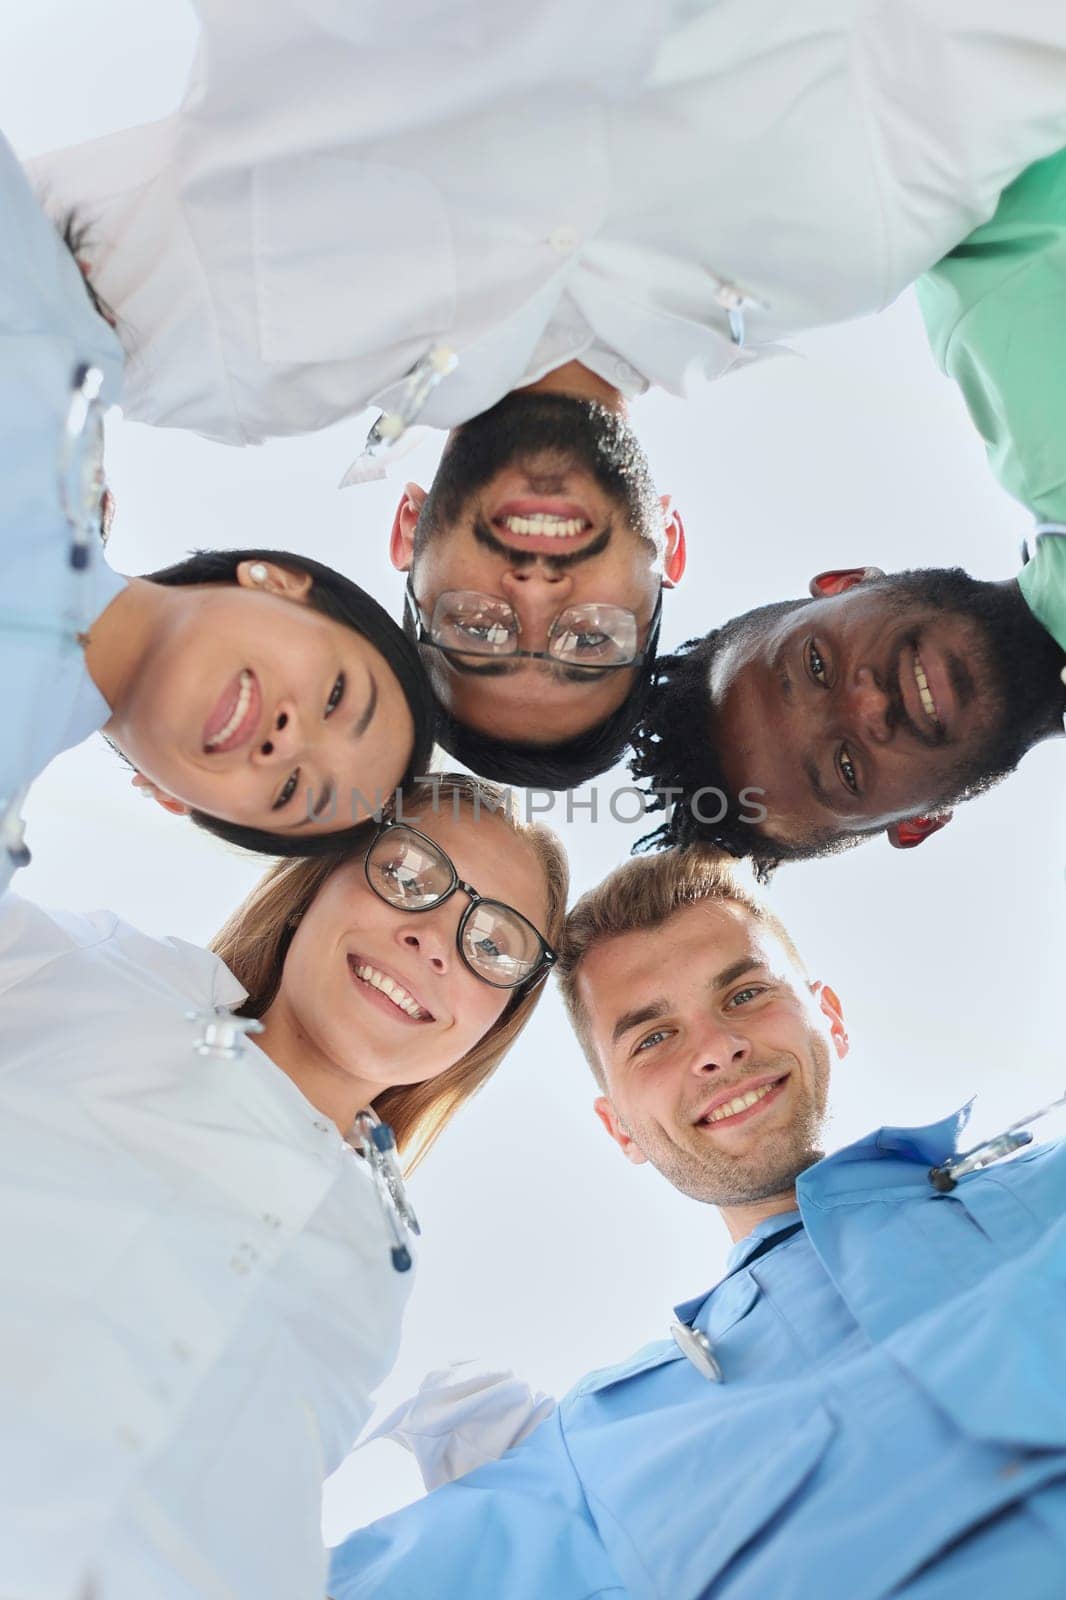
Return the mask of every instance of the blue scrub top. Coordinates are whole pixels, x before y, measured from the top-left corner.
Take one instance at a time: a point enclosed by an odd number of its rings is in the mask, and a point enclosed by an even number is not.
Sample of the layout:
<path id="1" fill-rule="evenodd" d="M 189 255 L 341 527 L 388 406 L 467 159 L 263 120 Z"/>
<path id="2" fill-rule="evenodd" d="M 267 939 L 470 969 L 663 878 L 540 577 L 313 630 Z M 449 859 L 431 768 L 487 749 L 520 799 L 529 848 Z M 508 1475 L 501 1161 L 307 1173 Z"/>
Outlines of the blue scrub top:
<path id="1" fill-rule="evenodd" d="M 677 1313 L 707 1333 L 724 1381 L 703 1377 L 672 1342 L 651 1345 L 627 1363 L 586 1377 L 531 1436 L 509 1454 L 349 1538 L 334 1553 L 329 1594 L 337 1600 L 605 1600 L 606 1596 L 650 1600 L 878 1600 L 892 1593 L 935 1600 L 1010 1590 L 1021 1600 L 1059 1600 L 1066 1591 L 1066 1395 L 1061 1354 L 1066 1315 L 1066 1146 L 1043 1148 L 962 1179 L 951 1195 L 934 1191 L 927 1170 L 954 1151 L 962 1114 L 924 1129 L 886 1128 L 820 1162 L 798 1181 L 798 1212 L 768 1220 L 734 1250 L 724 1280 Z"/>
<path id="2" fill-rule="evenodd" d="M 125 585 L 105 562 L 94 528 L 83 544 L 80 567 L 72 564 L 73 520 L 95 518 L 99 493 L 92 487 L 94 430 L 90 425 L 69 450 L 63 444 L 78 374 L 94 367 L 103 376 L 97 405 L 106 406 L 119 397 L 124 354 L 116 336 L 90 302 L 80 271 L 52 223 L 45 217 L 12 150 L 0 135 L 0 216 L 3 220 L 3 250 L 0 256 L 0 675 L 5 712 L 0 721 L 0 891 L 24 858 L 18 815 L 25 789 L 56 754 L 78 743 L 108 720 L 110 709 L 88 675 L 78 639 Z"/>

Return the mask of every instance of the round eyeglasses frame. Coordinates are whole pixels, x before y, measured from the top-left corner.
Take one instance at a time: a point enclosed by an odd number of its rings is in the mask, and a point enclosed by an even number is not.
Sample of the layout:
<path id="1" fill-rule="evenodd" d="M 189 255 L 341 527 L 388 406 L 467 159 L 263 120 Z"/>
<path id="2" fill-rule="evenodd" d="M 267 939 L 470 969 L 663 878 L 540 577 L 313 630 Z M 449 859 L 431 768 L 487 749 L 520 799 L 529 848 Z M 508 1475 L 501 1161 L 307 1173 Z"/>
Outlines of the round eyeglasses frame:
<path id="1" fill-rule="evenodd" d="M 558 958 L 556 953 L 530 921 L 514 908 L 501 901 L 482 896 L 472 885 L 459 878 L 453 862 L 441 846 L 422 832 L 405 823 L 388 821 L 376 832 L 364 858 L 364 872 L 368 885 L 377 897 L 392 908 L 416 915 L 436 909 L 459 891 L 466 894 L 470 902 L 462 914 L 456 928 L 456 948 L 465 966 L 481 981 L 494 988 L 516 991 L 524 987 L 531 988 L 543 981 Z M 465 952 L 462 941 L 465 928 L 478 905 L 498 907 L 530 928 L 540 946 L 540 954 L 533 970 L 512 983 L 497 983 L 476 968 Z M 413 837 L 437 856 L 450 872 L 451 880 L 449 887 L 430 903 L 416 907 L 401 905 L 384 894 L 373 881 L 370 874 L 371 859 L 378 842 L 390 833 L 401 831 Z"/>
<path id="2" fill-rule="evenodd" d="M 663 591 L 660 585 L 656 606 L 649 624 L 645 644 L 632 656 L 623 661 L 598 664 L 573 662 L 551 650 L 539 651 L 519 649 L 497 652 L 481 652 L 442 644 L 433 638 L 431 626 L 426 625 L 424 609 L 414 594 L 412 579 L 409 575 L 405 589 L 405 610 L 416 625 L 416 644 L 436 650 L 445 657 L 473 657 L 480 661 L 506 663 L 523 659 L 542 660 L 573 671 L 583 671 L 599 675 L 606 672 L 631 668 L 642 664 L 656 649 L 663 604 Z M 520 620 L 509 603 L 484 593 L 483 598 L 507 605 L 514 617 L 517 633 L 521 628 Z M 553 630 L 564 613 L 575 607 L 563 607 L 551 624 Z M 481 594 L 481 591 L 459 591 Z M 555 635 L 550 632 L 549 644 Z M 590 605 L 597 602 L 580 602 Z"/>

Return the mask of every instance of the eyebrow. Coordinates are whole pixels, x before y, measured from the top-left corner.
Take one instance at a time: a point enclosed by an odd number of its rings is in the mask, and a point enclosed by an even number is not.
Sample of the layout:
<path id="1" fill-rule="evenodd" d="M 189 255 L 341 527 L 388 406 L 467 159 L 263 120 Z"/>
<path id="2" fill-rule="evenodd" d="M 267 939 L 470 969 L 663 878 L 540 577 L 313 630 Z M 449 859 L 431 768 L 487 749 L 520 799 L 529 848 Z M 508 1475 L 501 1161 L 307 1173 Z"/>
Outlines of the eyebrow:
<path id="1" fill-rule="evenodd" d="M 522 665 L 535 665 L 542 669 L 543 674 L 575 683 L 599 682 L 617 668 L 592 668 L 572 667 L 560 662 L 556 664 L 548 661 L 529 662 L 527 658 L 517 658 L 513 661 L 496 662 L 474 665 L 450 655 L 445 655 L 445 659 L 450 667 L 457 672 L 471 676 L 498 677 L 514 675 Z"/>
<path id="2" fill-rule="evenodd" d="M 612 1032 L 611 1043 L 616 1045 L 624 1035 L 651 1021 L 658 1020 L 671 1010 L 667 998 L 658 998 L 642 1006 L 624 1013 L 617 1019 Z M 748 954 L 716 974 L 708 987 L 716 993 L 728 988 L 741 977 L 758 970 L 766 970 L 766 962 Z"/>
<path id="3" fill-rule="evenodd" d="M 372 720 L 378 704 L 378 685 L 372 670 L 368 669 L 368 675 L 370 682 L 370 692 L 367 703 L 363 711 L 352 727 L 352 737 L 356 740 L 360 739 L 367 729 Z"/>
<path id="4" fill-rule="evenodd" d="M 503 662 L 492 662 L 476 665 L 461 660 L 450 654 L 442 652 L 449 667 L 459 673 L 472 676 L 499 677 L 509 674 L 514 669 L 511 664 Z"/>

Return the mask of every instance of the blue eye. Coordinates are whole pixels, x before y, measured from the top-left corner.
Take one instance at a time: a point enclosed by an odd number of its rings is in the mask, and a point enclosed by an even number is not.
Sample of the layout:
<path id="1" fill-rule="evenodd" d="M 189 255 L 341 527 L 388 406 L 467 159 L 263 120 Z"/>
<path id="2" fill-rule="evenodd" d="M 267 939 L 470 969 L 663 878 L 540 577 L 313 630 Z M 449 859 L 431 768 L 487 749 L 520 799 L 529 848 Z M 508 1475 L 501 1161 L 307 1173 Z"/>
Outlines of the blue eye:
<path id="1" fill-rule="evenodd" d="M 642 1038 L 635 1048 L 634 1053 L 638 1053 L 642 1052 L 668 1036 L 668 1030 L 657 1030 Z"/>
<path id="2" fill-rule="evenodd" d="M 744 1002 L 744 996 L 756 997 L 765 992 L 761 987 L 755 986 L 749 986 L 733 995 L 730 1000 L 730 1004 Z"/>

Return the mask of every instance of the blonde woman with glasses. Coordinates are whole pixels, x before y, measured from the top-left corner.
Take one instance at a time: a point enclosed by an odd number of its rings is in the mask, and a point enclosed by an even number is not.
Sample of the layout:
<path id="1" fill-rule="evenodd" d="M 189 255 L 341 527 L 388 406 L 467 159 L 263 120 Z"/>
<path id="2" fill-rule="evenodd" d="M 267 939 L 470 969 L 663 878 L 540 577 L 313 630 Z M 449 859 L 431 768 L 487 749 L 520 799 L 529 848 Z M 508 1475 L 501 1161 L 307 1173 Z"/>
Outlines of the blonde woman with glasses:
<path id="1" fill-rule="evenodd" d="M 566 858 L 553 834 L 507 816 L 498 790 L 468 777 L 447 777 L 416 784 L 396 810 L 342 855 L 277 864 L 223 928 L 211 951 L 146 936 L 104 912 L 88 917 L 49 913 L 9 896 L 0 907 L 0 1290 L 7 1313 L 0 1331 L 0 1484 L 0 1594 L 20 1599 L 297 1600 L 324 1594 L 326 1565 L 320 1534 L 320 1483 L 348 1451 L 396 1354 L 417 1229 L 396 1156 L 411 1166 L 497 1066 L 536 1006 L 562 924 L 567 884 Z"/>

